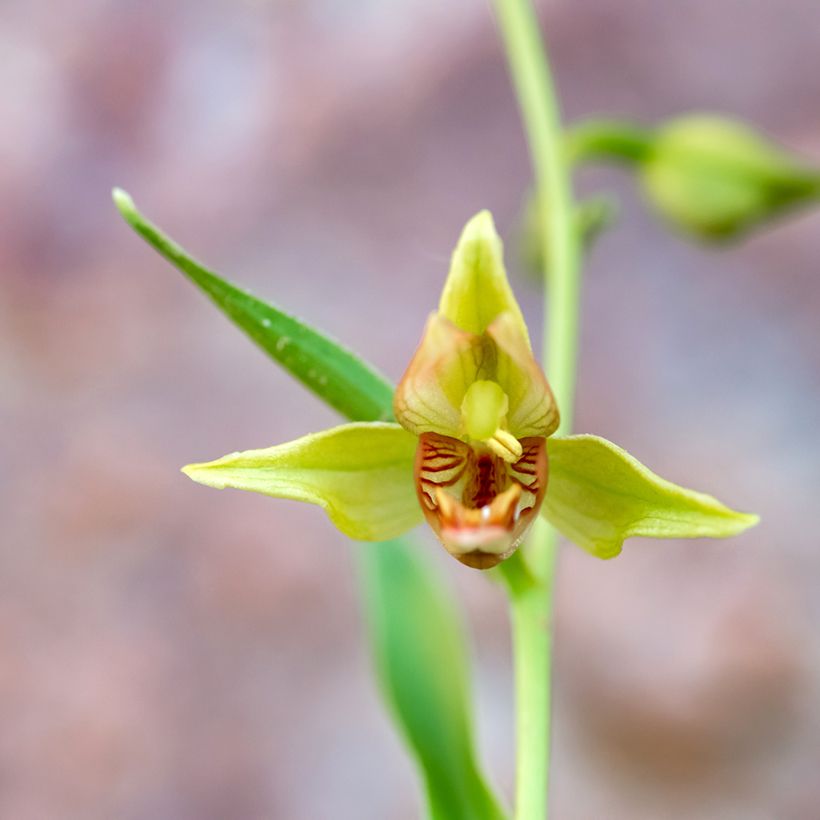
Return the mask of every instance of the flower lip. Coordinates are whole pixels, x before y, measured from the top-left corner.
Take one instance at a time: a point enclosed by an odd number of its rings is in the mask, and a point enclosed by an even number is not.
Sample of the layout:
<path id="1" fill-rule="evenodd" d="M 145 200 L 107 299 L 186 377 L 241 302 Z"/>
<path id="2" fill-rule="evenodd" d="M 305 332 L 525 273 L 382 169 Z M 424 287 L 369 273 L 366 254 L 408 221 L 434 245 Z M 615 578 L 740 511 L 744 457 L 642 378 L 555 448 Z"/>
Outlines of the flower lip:
<path id="1" fill-rule="evenodd" d="M 439 487 L 436 491 L 436 498 L 439 504 L 441 527 L 440 538 L 450 553 L 463 563 L 475 568 L 490 568 L 508 556 L 514 547 L 509 536 L 519 515 L 518 504 L 522 494 L 522 487 L 513 482 L 507 489 L 493 498 L 491 502 L 479 508 L 467 508 Z"/>
<path id="2" fill-rule="evenodd" d="M 414 468 L 417 496 L 426 519 L 448 552 L 461 562 L 474 568 L 487 569 L 506 559 L 517 547 L 542 504 L 547 482 L 547 458 L 545 438 L 533 437 L 521 440 L 522 456 L 512 465 L 484 446 L 433 433 L 425 433 L 420 437 Z"/>

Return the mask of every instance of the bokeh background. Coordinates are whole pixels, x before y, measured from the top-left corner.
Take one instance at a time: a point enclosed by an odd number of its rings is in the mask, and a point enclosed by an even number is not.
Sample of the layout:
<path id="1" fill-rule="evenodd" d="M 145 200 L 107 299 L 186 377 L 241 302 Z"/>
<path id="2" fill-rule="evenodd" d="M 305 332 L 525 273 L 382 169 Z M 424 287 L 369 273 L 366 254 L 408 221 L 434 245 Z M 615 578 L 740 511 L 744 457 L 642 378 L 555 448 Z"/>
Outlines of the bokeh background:
<path id="1" fill-rule="evenodd" d="M 289 439 L 333 423 L 332 413 L 276 369 L 175 272 L 128 231 L 109 202 L 111 185 L 127 187 L 145 211 L 211 266 L 341 338 L 397 379 L 410 356 L 446 272 L 448 255 L 462 225 L 479 207 L 491 208 L 508 243 L 511 275 L 532 326 L 540 327 L 539 291 L 516 260 L 514 230 L 530 170 L 487 0 L 233 0 L 2 0 L 0 21 L 0 817 L 21 820 L 409 819 L 418 816 L 415 774 L 379 704 L 362 635 L 353 550 L 316 509 L 239 493 L 216 494 L 181 477 L 178 465 Z M 587 264 L 577 428 L 616 440 L 662 474 L 763 515 L 760 527 L 730 542 L 631 542 L 617 560 L 600 563 L 570 545 L 562 550 L 558 596 L 553 807 L 557 820 L 810 820 L 820 818 L 820 557 L 817 530 L 820 477 L 820 215 L 804 215 L 730 250 L 698 249 L 663 230 L 641 205 L 630 180 L 615 171 L 584 174 L 581 190 L 613 189 L 622 197 L 622 224 L 599 242 Z M 553 1 L 541 8 L 568 117 L 613 113 L 649 122 L 691 109 L 724 110 L 747 118 L 794 150 L 820 163 L 820 5 L 814 0 Z M 484 757 L 507 795 L 513 782 L 512 691 L 505 605 L 499 590 L 451 560 L 424 538 L 469 614 L 474 636 L 479 726 Z"/>

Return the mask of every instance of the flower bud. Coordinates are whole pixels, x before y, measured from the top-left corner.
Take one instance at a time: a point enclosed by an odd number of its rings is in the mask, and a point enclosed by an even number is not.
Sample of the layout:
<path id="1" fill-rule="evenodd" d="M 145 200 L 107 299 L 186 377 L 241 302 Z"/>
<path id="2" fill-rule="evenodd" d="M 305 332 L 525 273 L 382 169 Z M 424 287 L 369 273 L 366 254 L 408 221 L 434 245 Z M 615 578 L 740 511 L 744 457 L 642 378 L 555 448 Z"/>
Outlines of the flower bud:
<path id="1" fill-rule="evenodd" d="M 646 155 L 640 163 L 640 174 L 646 196 L 652 205 L 671 223 L 680 229 L 703 240 L 720 240 L 733 238 L 768 220 L 775 218 L 792 209 L 820 198 L 820 173 L 803 165 L 740 121 L 711 115 L 688 115 L 671 121 L 657 130 Z"/>

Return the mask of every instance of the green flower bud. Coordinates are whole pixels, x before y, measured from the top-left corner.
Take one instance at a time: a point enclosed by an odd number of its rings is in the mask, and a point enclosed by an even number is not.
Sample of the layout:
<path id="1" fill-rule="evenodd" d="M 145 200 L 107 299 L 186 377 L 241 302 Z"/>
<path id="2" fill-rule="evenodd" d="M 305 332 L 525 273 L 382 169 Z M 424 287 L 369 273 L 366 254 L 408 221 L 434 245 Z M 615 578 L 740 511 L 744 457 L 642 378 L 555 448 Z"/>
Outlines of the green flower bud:
<path id="1" fill-rule="evenodd" d="M 764 222 L 775 218 L 795 208 L 820 199 L 820 173 L 804 165 L 739 121 L 711 115 L 688 115 L 671 121 L 657 130 L 648 151 L 639 164 L 639 173 L 648 201 L 674 226 L 703 240 L 723 240 L 737 237 Z"/>

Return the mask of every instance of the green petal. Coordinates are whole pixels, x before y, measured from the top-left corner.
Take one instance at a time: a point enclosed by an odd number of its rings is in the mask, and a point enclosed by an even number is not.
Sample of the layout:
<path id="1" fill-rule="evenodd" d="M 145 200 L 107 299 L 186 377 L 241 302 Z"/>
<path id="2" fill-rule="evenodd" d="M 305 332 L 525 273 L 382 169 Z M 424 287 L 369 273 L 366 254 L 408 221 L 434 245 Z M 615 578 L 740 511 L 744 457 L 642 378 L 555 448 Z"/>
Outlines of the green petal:
<path id="1" fill-rule="evenodd" d="M 605 439 L 589 435 L 548 439 L 549 481 L 542 514 L 569 539 L 598 557 L 610 559 L 619 553 L 626 538 L 634 536 L 665 538 L 728 537 L 742 532 L 758 522 L 758 516 L 734 511 L 708 495 L 682 488 L 657 476 L 628 453 Z"/>
<path id="2" fill-rule="evenodd" d="M 467 390 L 480 375 L 484 346 L 481 338 L 460 329 L 439 314 L 432 314 L 427 323 L 421 342 L 396 390 L 394 398 L 394 415 L 404 428 L 416 435 L 426 432 L 435 432 L 455 437 L 462 434 L 461 406 Z"/>
<path id="3" fill-rule="evenodd" d="M 506 312 L 495 319 L 486 332 L 496 345 L 495 377 L 509 399 L 508 425 L 511 433 L 518 439 L 534 436 L 550 436 L 559 426 L 559 411 L 550 387 L 542 370 L 529 349 L 525 338 L 521 336 L 513 314 Z"/>
<path id="4" fill-rule="evenodd" d="M 523 316 L 507 279 L 503 261 L 503 246 L 489 211 L 478 212 L 465 226 L 452 257 L 450 270 L 440 299 L 439 312 L 460 328 L 470 333 L 480 335 L 500 313 L 507 311 L 511 312 L 529 346 L 529 338 Z"/>
<path id="5" fill-rule="evenodd" d="M 388 540 L 403 533 L 422 521 L 422 513 L 414 489 L 413 466 L 417 440 L 397 425 L 386 423 L 352 423 L 307 436 L 288 443 L 264 449 L 235 453 L 208 463 L 189 465 L 182 470 L 195 481 L 219 489 L 230 487 L 316 504 L 325 510 L 334 524 L 349 537 L 360 540 Z"/>

